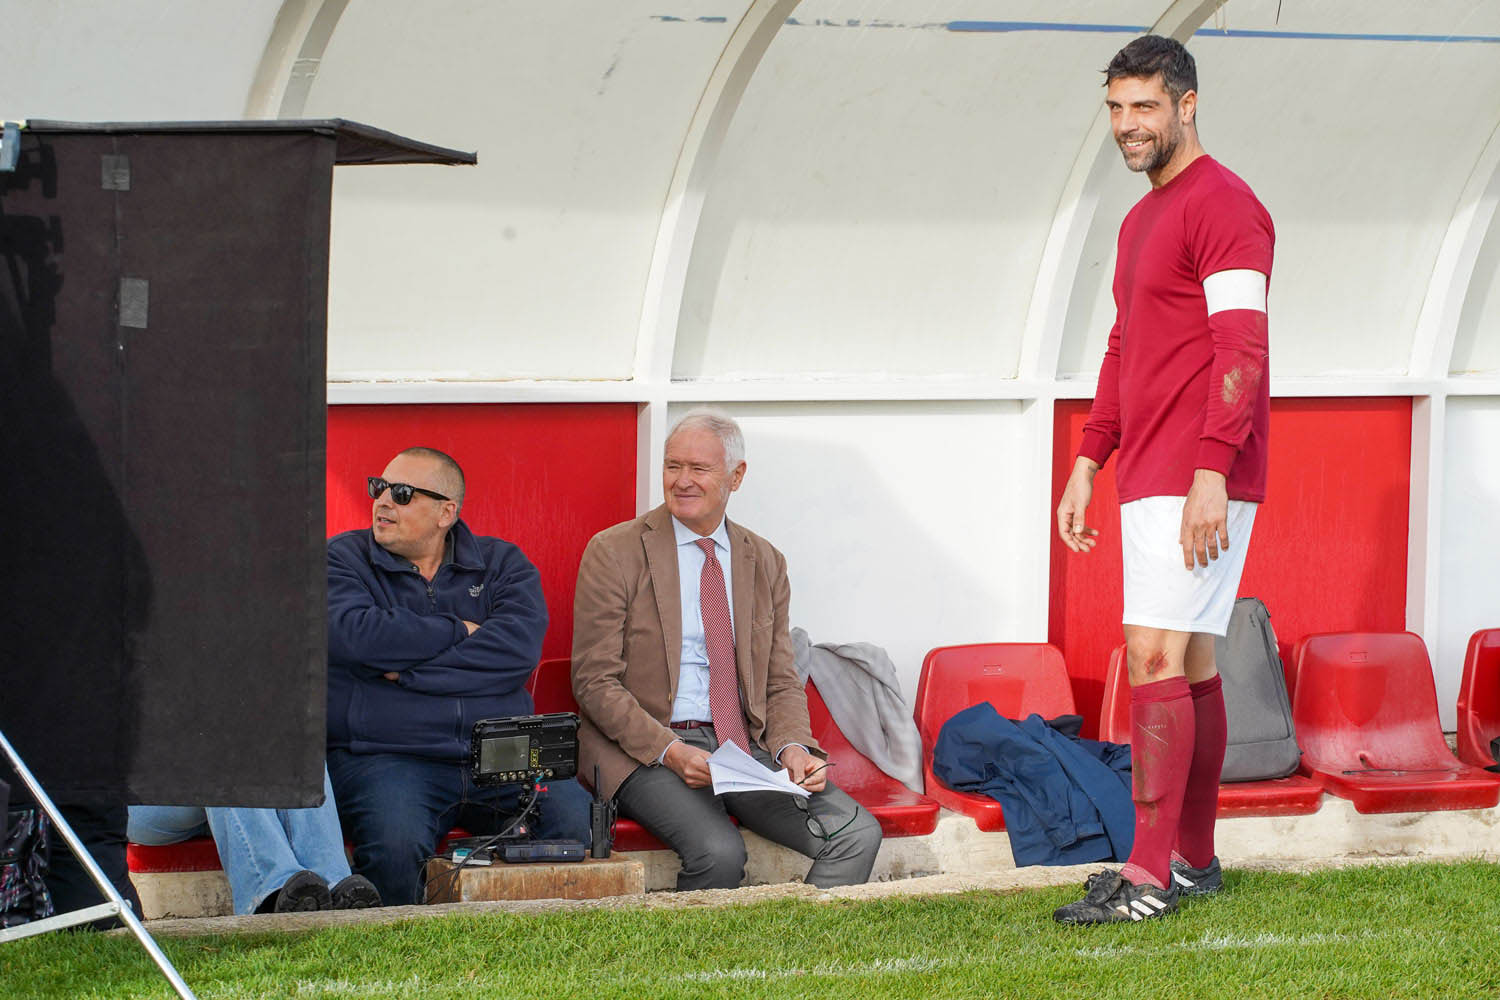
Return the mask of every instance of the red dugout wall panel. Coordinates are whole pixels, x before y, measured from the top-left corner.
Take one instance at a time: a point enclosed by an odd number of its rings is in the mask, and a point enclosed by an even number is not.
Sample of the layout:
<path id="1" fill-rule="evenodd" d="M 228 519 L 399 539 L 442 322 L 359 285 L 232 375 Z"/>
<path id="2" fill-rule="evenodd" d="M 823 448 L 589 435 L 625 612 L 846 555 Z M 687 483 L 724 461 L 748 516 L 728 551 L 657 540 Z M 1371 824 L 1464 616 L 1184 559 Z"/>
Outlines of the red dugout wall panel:
<path id="1" fill-rule="evenodd" d="M 502 537 L 519 545 L 539 569 L 550 616 L 543 657 L 570 655 L 574 583 L 583 548 L 594 532 L 635 515 L 636 405 L 627 404 L 522 404 L 362 405 L 331 406 L 328 411 L 327 466 L 327 534 L 369 526 L 371 503 L 365 492 L 365 477 L 379 474 L 398 450 L 417 445 L 433 447 L 452 455 L 465 470 L 467 493 L 462 517 L 476 533 Z"/>
<path id="2" fill-rule="evenodd" d="M 1272 399 L 1268 498 L 1258 514 L 1239 594 L 1260 597 L 1268 606 L 1284 658 L 1299 637 L 1313 632 L 1345 630 L 1398 631 L 1405 629 L 1405 608 L 1411 433 L 1410 398 Z M 1122 641 L 1121 556 L 1113 458 L 1096 477 L 1088 522 L 1102 531 L 1098 545 L 1087 555 L 1070 554 L 1052 532 L 1049 639 L 1063 650 L 1072 679 L 1075 697 L 1090 733 L 1095 732 L 1109 652 Z M 1054 428 L 1053 507 L 1072 467 L 1091 401 L 1071 400 L 1057 403 Z"/>

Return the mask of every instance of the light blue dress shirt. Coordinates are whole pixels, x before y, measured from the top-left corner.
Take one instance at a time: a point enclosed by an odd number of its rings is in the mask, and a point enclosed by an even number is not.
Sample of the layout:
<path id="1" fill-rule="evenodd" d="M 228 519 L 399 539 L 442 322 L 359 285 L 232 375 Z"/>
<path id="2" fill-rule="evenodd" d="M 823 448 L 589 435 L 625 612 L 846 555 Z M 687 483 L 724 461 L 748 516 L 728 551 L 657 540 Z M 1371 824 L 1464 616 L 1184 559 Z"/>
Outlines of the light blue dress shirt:
<path id="1" fill-rule="evenodd" d="M 678 690 L 672 706 L 671 721 L 712 721 L 709 697 L 709 664 L 701 610 L 700 585 L 705 556 L 697 541 L 701 536 L 672 516 L 671 520 L 676 540 L 680 587 L 682 644 Z M 717 528 L 709 537 L 713 540 L 715 553 L 723 572 L 733 630 L 733 585 L 731 569 L 731 548 L 725 520 L 721 519 Z"/>

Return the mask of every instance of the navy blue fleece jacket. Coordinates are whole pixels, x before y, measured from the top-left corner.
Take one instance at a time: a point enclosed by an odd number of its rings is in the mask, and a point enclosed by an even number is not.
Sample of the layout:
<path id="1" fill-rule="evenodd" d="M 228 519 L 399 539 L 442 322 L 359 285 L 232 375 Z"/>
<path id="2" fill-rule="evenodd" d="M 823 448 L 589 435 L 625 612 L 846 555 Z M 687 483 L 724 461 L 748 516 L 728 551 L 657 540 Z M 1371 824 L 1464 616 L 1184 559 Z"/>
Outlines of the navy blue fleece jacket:
<path id="1" fill-rule="evenodd" d="M 538 572 L 517 546 L 500 539 L 476 535 L 460 519 L 450 528 L 451 555 L 428 583 L 410 563 L 374 543 L 370 529 L 343 532 L 328 542 L 328 746 L 358 753 L 395 752 L 452 761 L 467 760 L 472 725 L 480 719 L 532 713 L 532 699 L 523 686 L 538 663 L 548 618 Z M 464 620 L 480 625 L 471 636 Z M 395 682 L 383 677 L 387 671 L 400 675 Z"/>

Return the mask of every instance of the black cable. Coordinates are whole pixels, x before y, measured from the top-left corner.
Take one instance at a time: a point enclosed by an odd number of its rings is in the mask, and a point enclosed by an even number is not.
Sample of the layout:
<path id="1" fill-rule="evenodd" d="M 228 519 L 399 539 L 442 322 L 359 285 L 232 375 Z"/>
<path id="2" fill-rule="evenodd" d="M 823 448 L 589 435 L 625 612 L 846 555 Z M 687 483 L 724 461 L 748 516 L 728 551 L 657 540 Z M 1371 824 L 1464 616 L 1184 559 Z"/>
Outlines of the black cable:
<path id="1" fill-rule="evenodd" d="M 432 878 L 424 877 L 421 888 L 421 898 L 425 903 L 430 887 L 439 879 L 448 878 L 451 886 L 456 884 L 459 873 L 473 862 L 476 856 L 483 852 L 487 851 L 497 843 L 513 835 L 514 831 L 527 819 L 535 807 L 541 791 L 540 787 L 533 778 L 528 785 L 529 795 L 511 821 L 503 830 L 484 839 L 478 846 L 471 848 L 469 854 L 458 864 Z M 424 873 L 431 861 L 440 859 L 442 855 L 431 855 L 423 861 Z"/>

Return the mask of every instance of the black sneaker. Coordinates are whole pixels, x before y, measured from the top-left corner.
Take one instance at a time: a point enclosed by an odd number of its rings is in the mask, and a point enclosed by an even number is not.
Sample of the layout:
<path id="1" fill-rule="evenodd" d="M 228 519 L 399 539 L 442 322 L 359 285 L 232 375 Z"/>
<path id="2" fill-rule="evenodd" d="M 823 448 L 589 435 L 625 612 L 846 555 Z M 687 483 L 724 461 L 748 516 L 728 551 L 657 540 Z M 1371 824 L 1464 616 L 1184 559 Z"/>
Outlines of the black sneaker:
<path id="1" fill-rule="evenodd" d="M 1208 865 L 1202 868 L 1194 868 L 1175 857 L 1171 861 L 1170 865 L 1173 884 L 1182 896 L 1203 896 L 1216 894 L 1223 889 L 1222 869 L 1218 857 L 1214 856 Z"/>
<path id="2" fill-rule="evenodd" d="M 1175 884 L 1163 891 L 1150 884 L 1138 886 L 1114 871 L 1103 871 L 1089 877 L 1084 898 L 1077 902 L 1064 905 L 1054 912 L 1054 919 L 1060 923 L 1073 924 L 1093 924 L 1138 921 L 1177 911 L 1179 895 Z"/>

